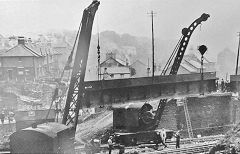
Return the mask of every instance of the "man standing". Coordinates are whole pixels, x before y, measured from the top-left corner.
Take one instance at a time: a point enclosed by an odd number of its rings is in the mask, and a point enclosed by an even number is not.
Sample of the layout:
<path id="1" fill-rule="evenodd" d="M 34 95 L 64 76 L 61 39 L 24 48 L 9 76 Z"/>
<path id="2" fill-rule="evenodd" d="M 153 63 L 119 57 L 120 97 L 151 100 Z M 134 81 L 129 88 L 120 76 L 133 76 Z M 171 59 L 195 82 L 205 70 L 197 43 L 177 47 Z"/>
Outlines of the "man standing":
<path id="1" fill-rule="evenodd" d="M 166 136 L 166 132 L 163 128 L 160 132 L 156 132 L 156 147 L 158 150 L 158 144 L 161 143 L 162 143 L 165 148 L 168 146 L 165 144 Z"/>
<path id="2" fill-rule="evenodd" d="M 175 135 L 176 139 L 176 148 L 180 148 L 180 134 L 178 130 Z"/>
<path id="3" fill-rule="evenodd" d="M 160 135 L 161 135 L 162 143 L 166 149 L 167 145 L 165 143 L 166 139 L 167 135 L 166 137 L 166 132 L 164 128 L 162 128 Z"/>
<path id="4" fill-rule="evenodd" d="M 108 140 L 109 152 L 109 154 L 111 154 L 111 152 L 113 148 L 113 137 L 111 135 Z"/>
<path id="5" fill-rule="evenodd" d="M 225 84 L 223 78 L 221 81 L 221 91 L 224 92 L 225 88 Z"/>

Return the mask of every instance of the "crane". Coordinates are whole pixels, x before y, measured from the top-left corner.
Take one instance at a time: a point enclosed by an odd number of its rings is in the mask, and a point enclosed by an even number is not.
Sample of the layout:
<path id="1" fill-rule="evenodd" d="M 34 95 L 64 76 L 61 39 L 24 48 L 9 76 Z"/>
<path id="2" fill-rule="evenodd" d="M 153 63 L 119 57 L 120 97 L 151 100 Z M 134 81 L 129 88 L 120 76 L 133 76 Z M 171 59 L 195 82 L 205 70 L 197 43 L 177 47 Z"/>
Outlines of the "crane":
<path id="1" fill-rule="evenodd" d="M 133 103 L 129 105 L 121 107 L 115 107 L 114 110 L 115 120 L 122 121 L 114 123 L 114 128 L 116 128 L 115 137 L 116 142 L 122 144 L 127 145 L 136 145 L 138 141 L 142 143 L 150 142 L 159 143 L 158 139 L 157 134 L 163 130 L 157 129 L 159 122 L 160 121 L 168 99 L 161 99 L 158 105 L 157 110 L 155 116 L 152 112 L 153 107 L 148 103 L 141 104 Z M 166 75 L 166 73 L 169 69 L 173 59 L 174 59 L 172 67 L 171 67 L 169 75 L 176 75 L 180 66 L 182 60 L 188 44 L 191 36 L 193 32 L 196 28 L 202 22 L 207 20 L 210 16 L 207 14 L 203 13 L 200 17 L 195 20 L 188 28 L 183 28 L 181 37 L 177 44 L 166 65 L 163 70 L 162 75 Z M 166 138 L 172 138 L 173 131 L 169 130 L 167 133 Z M 134 118 L 124 118 L 130 115 Z M 120 128 L 120 131 L 116 130 Z M 132 120 L 135 118 L 136 120 Z"/>
<path id="2" fill-rule="evenodd" d="M 203 13 L 200 17 L 195 20 L 188 28 L 183 28 L 182 31 L 182 35 L 180 39 L 175 47 L 162 72 L 161 75 L 166 75 L 166 74 L 169 69 L 173 59 L 175 57 L 173 64 L 169 73 L 169 75 L 177 75 L 177 73 L 178 71 L 182 60 L 191 36 L 196 27 L 204 21 L 206 21 L 210 16 L 209 14 Z M 164 109 L 168 100 L 169 99 L 161 99 L 158 105 L 157 111 L 154 119 L 155 123 L 155 127 L 157 127 L 158 124 L 161 119 Z"/>
<path id="3" fill-rule="evenodd" d="M 77 47 L 74 61 L 73 66 L 68 93 L 67 96 L 62 123 L 63 124 L 67 125 L 71 124 L 76 131 L 77 124 L 78 120 L 79 110 L 82 106 L 82 100 L 84 96 L 85 89 L 84 84 L 85 73 L 87 62 L 89 50 L 91 35 L 92 28 L 94 17 L 100 3 L 99 1 L 93 1 L 91 5 L 84 10 L 82 19 L 81 24 L 81 29 L 79 34 Z"/>
<path id="4" fill-rule="evenodd" d="M 92 27 L 95 15 L 96 12 L 100 3 L 99 1 L 94 0 L 90 6 L 89 6 L 84 10 L 82 20 L 78 31 L 76 37 L 73 48 L 70 54 L 63 70 L 61 74 L 61 76 L 58 82 L 60 84 L 63 77 L 65 71 L 70 69 L 70 63 L 72 63 L 73 58 L 74 48 L 77 44 L 76 54 L 75 52 L 75 58 L 73 62 L 72 72 L 69 86 L 67 94 L 67 98 L 64 110 L 62 124 L 67 125 L 71 125 L 75 130 L 76 128 L 78 119 L 79 111 L 79 110 L 82 106 L 82 99 L 84 96 L 85 89 L 84 84 L 85 73 L 90 44 Z M 56 88 L 52 100 L 52 104 L 54 100 L 55 101 L 58 88 Z"/>

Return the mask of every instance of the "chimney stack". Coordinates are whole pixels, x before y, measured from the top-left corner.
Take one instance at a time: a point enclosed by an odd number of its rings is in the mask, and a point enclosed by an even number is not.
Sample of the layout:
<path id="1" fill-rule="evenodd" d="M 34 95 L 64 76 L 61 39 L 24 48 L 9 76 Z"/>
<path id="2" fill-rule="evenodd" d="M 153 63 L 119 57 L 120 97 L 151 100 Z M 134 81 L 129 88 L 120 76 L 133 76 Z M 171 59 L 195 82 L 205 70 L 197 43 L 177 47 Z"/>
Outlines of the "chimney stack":
<path id="1" fill-rule="evenodd" d="M 19 36 L 18 39 L 18 46 L 20 44 L 25 45 L 25 38 L 23 36 Z"/>

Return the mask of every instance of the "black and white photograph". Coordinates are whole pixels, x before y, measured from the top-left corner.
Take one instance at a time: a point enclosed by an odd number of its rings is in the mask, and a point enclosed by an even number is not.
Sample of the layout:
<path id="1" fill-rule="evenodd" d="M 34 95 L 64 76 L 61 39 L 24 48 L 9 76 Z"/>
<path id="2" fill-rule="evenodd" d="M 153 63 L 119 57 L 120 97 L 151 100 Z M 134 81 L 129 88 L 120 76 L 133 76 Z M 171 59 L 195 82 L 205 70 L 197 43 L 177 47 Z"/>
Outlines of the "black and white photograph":
<path id="1" fill-rule="evenodd" d="M 235 154 L 240 153 L 240 46 L 240 0 L 0 0 L 0 154 L 133 154 Z"/>

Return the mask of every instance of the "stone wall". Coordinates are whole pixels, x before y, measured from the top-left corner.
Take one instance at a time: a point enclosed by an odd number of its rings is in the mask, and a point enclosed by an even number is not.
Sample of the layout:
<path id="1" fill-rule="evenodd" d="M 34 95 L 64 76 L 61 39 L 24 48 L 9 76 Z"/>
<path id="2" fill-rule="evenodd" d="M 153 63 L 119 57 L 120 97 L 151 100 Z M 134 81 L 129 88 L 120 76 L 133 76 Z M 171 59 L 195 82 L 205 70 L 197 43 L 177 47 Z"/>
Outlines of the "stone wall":
<path id="1" fill-rule="evenodd" d="M 177 128 L 177 118 L 178 120 L 177 113 L 177 109 L 176 100 L 172 100 L 170 101 L 169 101 L 164 110 L 163 113 L 161 120 L 158 126 L 158 128 L 162 128 L 174 130 L 177 130 L 178 126 Z"/>
<path id="2" fill-rule="evenodd" d="M 187 103 L 190 117 L 194 135 L 195 137 L 200 134 L 203 136 L 208 135 L 212 135 L 216 133 L 220 133 L 225 131 L 225 128 L 229 126 L 230 125 L 232 120 L 231 115 L 231 94 L 223 94 L 219 95 L 213 95 L 194 97 L 188 97 L 187 99 Z M 177 112 L 177 129 L 180 130 L 185 130 L 185 132 L 187 132 L 187 128 L 186 119 L 183 106 L 179 106 Z"/>
<path id="3" fill-rule="evenodd" d="M 234 121 L 235 116 L 236 122 L 239 121 L 240 111 L 240 104 L 236 102 L 232 102 L 231 94 L 227 93 L 228 94 L 220 94 L 218 95 L 210 94 L 203 97 L 202 96 L 188 97 L 186 98 L 193 131 L 195 137 L 200 134 L 203 136 L 222 134 L 228 130 L 231 126 Z M 181 133 L 184 137 L 188 137 L 188 134 L 185 114 L 183 106 L 177 106 L 176 100 L 172 100 L 167 103 L 162 118 L 159 124 L 159 128 L 162 128 L 174 130 L 182 130 Z M 235 107 L 237 109 L 233 112 Z"/>

